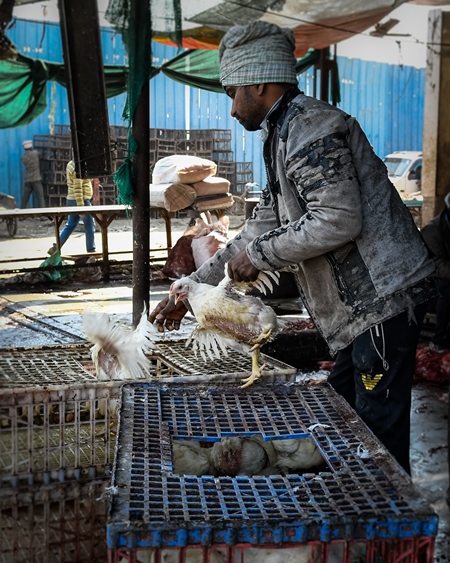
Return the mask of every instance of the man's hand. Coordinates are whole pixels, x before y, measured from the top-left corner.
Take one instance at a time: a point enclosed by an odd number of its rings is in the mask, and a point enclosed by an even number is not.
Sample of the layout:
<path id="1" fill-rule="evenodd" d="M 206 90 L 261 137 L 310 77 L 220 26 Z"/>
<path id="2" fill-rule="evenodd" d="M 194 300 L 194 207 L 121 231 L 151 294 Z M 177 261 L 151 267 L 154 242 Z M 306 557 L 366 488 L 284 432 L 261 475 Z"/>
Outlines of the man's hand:
<path id="1" fill-rule="evenodd" d="M 175 297 L 167 297 L 160 302 L 150 314 L 148 317 L 149 322 L 152 323 L 156 322 L 157 328 L 159 332 L 164 332 L 164 326 L 168 331 L 179 330 L 181 320 L 186 314 L 188 310 L 182 301 L 175 304 Z"/>
<path id="2" fill-rule="evenodd" d="M 245 250 L 242 250 L 235 256 L 229 260 L 228 265 L 228 276 L 233 280 L 237 282 L 244 282 L 255 281 L 259 274 L 259 270 L 253 265 L 249 259 Z"/>

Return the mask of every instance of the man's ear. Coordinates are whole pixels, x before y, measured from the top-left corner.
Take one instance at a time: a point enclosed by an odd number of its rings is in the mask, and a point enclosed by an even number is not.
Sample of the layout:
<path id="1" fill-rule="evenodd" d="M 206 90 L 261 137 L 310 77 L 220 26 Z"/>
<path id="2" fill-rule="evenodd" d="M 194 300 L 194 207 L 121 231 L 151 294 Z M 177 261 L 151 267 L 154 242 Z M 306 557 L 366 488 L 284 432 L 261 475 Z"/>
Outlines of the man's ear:
<path id="1" fill-rule="evenodd" d="M 267 84 L 264 83 L 262 84 L 255 85 L 256 89 L 258 95 L 261 96 L 265 93 L 265 91 Z"/>

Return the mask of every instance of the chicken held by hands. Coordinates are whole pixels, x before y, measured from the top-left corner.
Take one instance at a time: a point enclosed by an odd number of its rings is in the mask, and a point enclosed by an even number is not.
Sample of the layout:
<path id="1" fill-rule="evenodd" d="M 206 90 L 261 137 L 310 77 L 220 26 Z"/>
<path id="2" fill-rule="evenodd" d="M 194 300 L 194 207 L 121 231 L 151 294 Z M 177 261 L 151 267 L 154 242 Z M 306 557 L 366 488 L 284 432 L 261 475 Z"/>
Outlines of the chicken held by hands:
<path id="1" fill-rule="evenodd" d="M 187 299 L 198 324 L 186 342 L 187 347 L 192 343 L 193 351 L 199 351 L 205 361 L 207 354 L 211 360 L 220 359 L 221 355 L 227 355 L 227 347 L 247 352 L 252 356 L 252 368 L 251 375 L 245 379 L 242 388 L 248 387 L 261 377 L 261 372 L 264 366 L 259 367 L 260 347 L 273 339 L 278 329 L 277 317 L 272 308 L 264 304 L 260 298 L 243 294 L 235 290 L 232 281 L 227 277 L 217 286 L 196 282 L 190 278 L 185 277 L 174 282 L 170 288 L 170 296 L 174 296 L 176 303 L 182 300 Z"/>

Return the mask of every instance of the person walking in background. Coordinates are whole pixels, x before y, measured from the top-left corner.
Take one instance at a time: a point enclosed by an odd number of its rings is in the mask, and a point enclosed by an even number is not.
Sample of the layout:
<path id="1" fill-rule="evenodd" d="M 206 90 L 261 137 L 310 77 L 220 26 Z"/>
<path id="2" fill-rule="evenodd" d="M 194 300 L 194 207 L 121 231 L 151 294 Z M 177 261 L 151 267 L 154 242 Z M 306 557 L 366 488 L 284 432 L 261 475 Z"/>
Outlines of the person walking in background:
<path id="1" fill-rule="evenodd" d="M 66 170 L 66 178 L 68 189 L 66 201 L 66 206 L 90 206 L 93 193 L 92 183 L 90 179 L 81 179 L 76 177 L 75 163 L 72 159 L 67 165 Z M 87 214 L 82 217 L 85 231 L 86 247 L 87 253 L 95 252 L 95 224 L 92 216 Z M 81 214 L 70 214 L 66 224 L 60 235 L 60 244 L 61 248 L 76 228 L 80 220 Z M 53 254 L 57 248 L 55 242 L 49 250 L 47 254 Z"/>
<path id="2" fill-rule="evenodd" d="M 438 289 L 441 295 L 437 298 L 435 311 L 436 315 L 436 324 L 430 347 L 434 350 L 442 353 L 450 350 L 450 344 L 448 331 L 450 320 L 450 193 L 445 196 L 445 209 L 421 229 L 422 236 L 433 254 L 436 265 L 436 275 L 438 282 Z"/>
<path id="3" fill-rule="evenodd" d="M 21 160 L 25 167 L 25 180 L 24 191 L 22 199 L 21 208 L 26 208 L 31 194 L 35 193 L 38 199 L 38 207 L 42 208 L 45 207 L 45 202 L 42 181 L 41 183 L 41 178 L 39 160 L 40 162 L 39 152 L 33 148 L 31 140 L 25 140 L 22 144 L 22 146 L 25 151 L 21 159 Z"/>

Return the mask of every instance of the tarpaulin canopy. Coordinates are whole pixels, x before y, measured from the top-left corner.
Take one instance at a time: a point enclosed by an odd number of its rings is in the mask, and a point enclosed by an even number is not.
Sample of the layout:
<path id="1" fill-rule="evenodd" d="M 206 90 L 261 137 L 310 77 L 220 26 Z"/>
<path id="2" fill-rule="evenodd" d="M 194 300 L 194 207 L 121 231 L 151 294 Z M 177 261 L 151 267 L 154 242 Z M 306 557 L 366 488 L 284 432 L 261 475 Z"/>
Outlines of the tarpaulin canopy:
<path id="1" fill-rule="evenodd" d="M 408 0 L 257 0 L 178 0 L 182 16 L 181 31 L 175 24 L 173 0 L 150 0 L 152 9 L 152 35 L 153 39 L 169 45 L 179 45 L 178 35 L 182 36 L 182 46 L 191 49 L 216 49 L 224 33 L 233 25 L 249 23 L 256 20 L 263 20 L 293 29 L 296 41 L 296 57 L 302 57 L 310 49 L 321 49 L 340 42 L 366 30 L 378 23 L 388 14 Z M 418 0 L 413 3 L 436 6 L 448 4 L 448 0 Z M 120 0 L 110 0 L 110 4 Z"/>
<path id="2" fill-rule="evenodd" d="M 0 61 L 0 128 L 5 128 L 21 126 L 28 124 L 45 110 L 47 104 L 46 87 L 47 81 L 52 80 L 64 86 L 66 79 L 64 64 L 48 62 L 19 55 L 17 60 Z M 159 67 L 151 66 L 149 79 L 161 72 L 173 79 L 190 86 L 201 88 L 218 92 L 223 92 L 219 80 L 219 62 L 217 50 L 189 50 L 182 53 Z M 126 92 L 127 88 L 128 66 L 104 65 L 107 98 Z M 312 51 L 297 61 L 297 73 L 300 74 L 312 65 L 317 62 L 319 55 L 317 51 Z"/>

